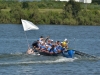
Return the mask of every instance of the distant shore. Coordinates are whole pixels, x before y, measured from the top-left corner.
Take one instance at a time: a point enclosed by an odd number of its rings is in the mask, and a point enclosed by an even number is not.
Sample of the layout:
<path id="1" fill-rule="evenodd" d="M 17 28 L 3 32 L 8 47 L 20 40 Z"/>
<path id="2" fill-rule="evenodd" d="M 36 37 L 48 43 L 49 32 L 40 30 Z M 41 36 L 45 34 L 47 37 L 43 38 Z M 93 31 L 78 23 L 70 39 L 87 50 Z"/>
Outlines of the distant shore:
<path id="1" fill-rule="evenodd" d="M 26 2 L 10 1 L 6 2 L 8 1 L 3 1 L 1 2 L 0 3 L 1 7 L 0 8 L 0 23 L 4 23 L 9 24 L 7 23 L 17 24 L 21 24 L 21 19 L 25 19 L 30 21 L 34 23 L 35 24 L 42 24 L 49 25 L 47 24 L 68 25 L 100 25 L 100 5 L 96 4 L 87 4 L 85 7 L 85 4 L 81 3 L 80 2 L 81 8 L 82 9 L 78 12 L 77 13 L 75 9 L 74 12 L 74 16 L 71 9 L 70 11 L 68 8 L 67 8 L 69 12 L 68 13 L 65 9 L 64 11 L 65 5 L 68 2 L 59 2 L 61 1 L 55 2 L 54 1 L 48 2 L 49 1 L 45 2 L 44 1 L 42 2 Z M 70 8 L 72 8 L 71 6 Z"/>

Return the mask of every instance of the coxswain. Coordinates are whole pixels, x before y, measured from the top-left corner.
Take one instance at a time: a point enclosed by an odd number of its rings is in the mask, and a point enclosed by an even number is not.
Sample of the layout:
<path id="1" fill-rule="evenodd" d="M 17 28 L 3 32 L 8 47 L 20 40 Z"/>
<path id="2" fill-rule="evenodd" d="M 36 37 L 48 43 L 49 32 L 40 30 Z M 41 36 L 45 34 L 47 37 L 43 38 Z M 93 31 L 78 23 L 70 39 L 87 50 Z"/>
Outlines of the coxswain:
<path id="1" fill-rule="evenodd" d="M 65 39 L 62 43 L 62 47 L 68 49 L 68 43 L 69 43 L 67 39 Z"/>

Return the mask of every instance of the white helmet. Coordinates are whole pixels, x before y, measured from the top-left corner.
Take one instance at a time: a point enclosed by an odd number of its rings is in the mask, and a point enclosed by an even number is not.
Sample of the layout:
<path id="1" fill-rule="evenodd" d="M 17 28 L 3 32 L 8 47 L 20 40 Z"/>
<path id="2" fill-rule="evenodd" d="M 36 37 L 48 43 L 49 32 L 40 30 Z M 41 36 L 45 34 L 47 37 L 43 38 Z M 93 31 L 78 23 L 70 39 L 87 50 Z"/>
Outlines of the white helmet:
<path id="1" fill-rule="evenodd" d="M 67 41 L 67 39 L 66 37 L 64 41 Z"/>
<path id="2" fill-rule="evenodd" d="M 53 41 L 52 38 L 51 41 Z"/>

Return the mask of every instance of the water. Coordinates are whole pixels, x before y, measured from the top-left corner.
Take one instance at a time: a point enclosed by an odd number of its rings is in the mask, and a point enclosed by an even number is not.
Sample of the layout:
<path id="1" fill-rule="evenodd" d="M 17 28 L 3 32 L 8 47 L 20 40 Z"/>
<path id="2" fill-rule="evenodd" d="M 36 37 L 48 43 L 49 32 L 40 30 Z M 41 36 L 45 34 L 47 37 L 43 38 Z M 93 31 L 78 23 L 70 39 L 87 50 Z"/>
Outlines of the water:
<path id="1" fill-rule="evenodd" d="M 86 53 L 88 54 L 97 56 L 99 58 L 88 58 L 82 57 L 78 58 L 76 57 L 72 59 L 73 58 L 67 58 L 60 56 L 55 57 L 51 56 L 44 56 L 32 55 L 28 55 L 25 53 L 28 47 L 27 48 L 27 43 L 25 35 L 23 29 L 22 25 L 18 24 L 0 24 L 0 75 L 41 75 L 39 74 L 46 75 L 84 75 L 100 75 L 100 59 L 99 61 L 100 55 L 100 34 L 100 26 L 74 26 L 56 25 L 39 25 L 37 26 L 41 29 L 33 31 L 28 31 L 26 32 L 29 43 L 31 45 L 33 41 L 37 40 L 42 34 L 44 37 L 48 36 L 55 41 L 60 40 L 58 41 L 63 41 L 66 37 L 69 41 L 69 47 Z"/>

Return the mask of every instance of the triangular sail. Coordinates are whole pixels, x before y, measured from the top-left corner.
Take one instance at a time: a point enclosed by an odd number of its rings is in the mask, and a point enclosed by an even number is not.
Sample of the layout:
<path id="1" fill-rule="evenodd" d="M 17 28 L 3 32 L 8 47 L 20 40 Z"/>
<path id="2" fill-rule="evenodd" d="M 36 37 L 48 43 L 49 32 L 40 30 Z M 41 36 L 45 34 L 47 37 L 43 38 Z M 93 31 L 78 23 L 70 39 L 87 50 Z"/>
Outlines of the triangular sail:
<path id="1" fill-rule="evenodd" d="M 26 20 L 21 19 L 24 31 L 33 30 L 38 30 L 39 28 L 31 22 Z"/>

